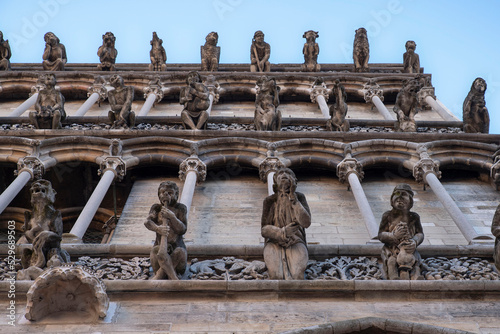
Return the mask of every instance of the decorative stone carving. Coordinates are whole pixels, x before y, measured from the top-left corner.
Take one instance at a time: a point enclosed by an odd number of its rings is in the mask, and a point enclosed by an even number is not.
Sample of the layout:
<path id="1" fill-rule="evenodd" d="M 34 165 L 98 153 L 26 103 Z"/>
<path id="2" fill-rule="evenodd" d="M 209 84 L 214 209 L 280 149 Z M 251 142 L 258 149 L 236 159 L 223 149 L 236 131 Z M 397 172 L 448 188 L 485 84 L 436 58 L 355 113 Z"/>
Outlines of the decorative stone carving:
<path id="1" fill-rule="evenodd" d="M 0 70 L 4 70 L 6 71 L 11 69 L 10 60 L 12 54 L 8 40 L 4 40 L 2 31 L 0 31 Z"/>
<path id="2" fill-rule="evenodd" d="M 490 176 L 496 186 L 498 191 L 498 186 L 500 183 L 500 149 L 499 148 L 494 154 L 492 158 L 494 163 L 490 169 Z"/>
<path id="3" fill-rule="evenodd" d="M 369 44 L 367 36 L 367 32 L 365 28 L 360 28 L 355 31 L 355 36 L 353 48 L 354 72 L 369 72 L 368 62 L 369 58 Z"/>
<path id="4" fill-rule="evenodd" d="M 183 125 L 186 129 L 199 130 L 206 127 L 206 123 L 209 116 L 207 110 L 210 106 L 210 101 L 209 97 L 210 93 L 207 87 L 202 82 L 200 74 L 196 70 L 188 73 L 186 80 L 187 86 L 182 88 L 181 87 L 179 103 L 185 106 L 181 113 L 181 118 Z"/>
<path id="5" fill-rule="evenodd" d="M 116 38 L 112 32 L 106 32 L 103 36 L 102 34 L 103 43 L 98 49 L 97 54 L 100 60 L 101 64 L 98 64 L 97 67 L 99 70 L 106 71 L 115 71 L 115 65 L 117 54 L 118 53 L 115 47 Z"/>
<path id="6" fill-rule="evenodd" d="M 204 83 L 204 84 L 207 88 L 208 89 L 210 94 L 213 98 L 213 104 L 216 104 L 219 100 L 220 95 L 219 94 L 220 89 L 220 85 L 217 81 L 215 77 L 216 76 L 209 74 L 211 75 L 208 75 Z"/>
<path id="7" fill-rule="evenodd" d="M 44 70 L 49 71 L 64 71 L 64 67 L 67 62 L 67 59 L 65 47 L 60 41 L 58 37 L 52 32 L 47 32 L 44 36 L 45 44 L 46 42 L 44 52 L 42 57 L 43 59 L 42 65 Z"/>
<path id="8" fill-rule="evenodd" d="M 405 45 L 406 51 L 403 55 L 403 66 L 404 68 L 403 72 L 406 73 L 420 73 L 420 68 L 419 55 L 415 53 L 416 45 L 417 44 L 413 41 L 407 41 Z"/>
<path id="9" fill-rule="evenodd" d="M 63 227 L 62 219 L 60 211 L 55 209 L 53 205 L 54 204 L 56 192 L 49 181 L 41 179 L 36 181 L 30 187 L 32 211 L 25 211 L 25 219 L 23 227 L 24 233 L 24 241 L 33 245 L 32 249 L 24 248 L 21 260 L 23 269 L 18 272 L 18 280 L 25 280 L 34 279 L 40 275 L 45 267 L 59 266 L 63 263 L 70 262 L 69 254 L 61 248 L 60 243 L 62 239 Z"/>
<path id="10" fill-rule="evenodd" d="M 417 127 L 415 119 L 415 115 L 419 112 L 418 101 L 417 95 L 421 87 L 421 83 L 415 79 L 410 79 L 404 81 L 401 89 L 396 98 L 396 102 L 393 109 L 397 116 L 397 120 L 394 125 L 395 131 L 402 132 L 417 132 Z"/>
<path id="11" fill-rule="evenodd" d="M 95 93 L 99 94 L 99 97 L 98 102 L 100 107 L 100 103 L 108 98 L 108 90 L 106 87 L 106 82 L 105 78 L 101 76 L 97 76 L 94 81 L 92 85 L 88 89 L 87 93 L 87 97 L 89 97 L 93 94 Z"/>
<path id="12" fill-rule="evenodd" d="M 303 47 L 304 63 L 302 66 L 302 71 L 312 72 L 316 72 L 320 71 L 321 66 L 317 63 L 317 59 L 319 52 L 319 46 L 315 39 L 319 37 L 319 33 L 312 30 L 308 30 L 303 34 L 303 38 L 306 38 L 306 42 Z"/>
<path id="13" fill-rule="evenodd" d="M 126 165 L 124 161 L 118 156 L 113 156 L 109 157 L 106 157 L 102 162 L 101 160 L 100 168 L 98 171 L 99 176 L 103 175 L 106 171 L 110 170 L 114 173 L 117 180 L 121 181 L 125 175 L 126 173 Z M 110 149 L 111 151 L 115 148 L 111 147 Z"/>
<path id="14" fill-rule="evenodd" d="M 436 175 L 436 177 L 440 178 L 441 177 L 441 173 L 439 170 L 439 163 L 429 158 L 423 158 L 418 161 L 413 168 L 413 175 L 415 179 L 418 183 L 422 183 L 426 184 L 425 180 L 425 176 L 429 173 L 432 173 Z"/>
<path id="15" fill-rule="evenodd" d="M 379 267 L 377 258 L 369 258 L 365 257 L 353 258 L 343 256 L 328 259 L 324 261 L 309 261 L 308 267 L 306 271 L 306 280 L 376 280 L 381 279 L 383 274 Z"/>
<path id="16" fill-rule="evenodd" d="M 378 84 L 374 79 L 370 79 L 363 87 L 363 89 L 364 99 L 366 103 L 372 103 L 372 100 L 374 96 L 378 96 L 382 102 L 383 101 L 384 101 L 383 91 Z"/>
<path id="17" fill-rule="evenodd" d="M 197 173 L 197 185 L 205 181 L 207 173 L 207 168 L 204 162 L 197 157 L 193 156 L 186 159 L 180 164 L 179 177 L 182 182 L 184 182 L 186 178 L 187 172 L 193 171 Z"/>
<path id="18" fill-rule="evenodd" d="M 163 88 L 163 85 L 159 76 L 157 76 L 152 80 L 147 84 L 149 85 L 144 88 L 144 96 L 145 100 L 148 96 L 148 95 L 152 93 L 156 96 L 155 100 L 155 104 L 160 102 L 163 99 L 164 95 L 162 88 Z"/>
<path id="19" fill-rule="evenodd" d="M 152 279 L 157 280 L 167 278 L 171 280 L 178 280 L 185 272 L 187 265 L 187 251 L 183 240 L 183 236 L 186 232 L 187 228 L 187 209 L 185 205 L 177 202 L 179 194 L 179 190 L 176 184 L 171 181 L 164 181 L 159 185 L 158 192 L 158 196 L 161 204 L 153 204 L 150 210 L 148 218 L 144 224 L 148 230 L 156 232 L 156 239 L 150 254 L 151 265 L 155 274 Z"/>
<path id="20" fill-rule="evenodd" d="M 329 108 L 331 119 L 327 121 L 326 126 L 327 130 L 331 131 L 335 131 L 348 132 L 350 127 L 350 122 L 346 119 L 346 115 L 348 110 L 348 106 L 346 102 L 347 96 L 345 89 L 337 78 L 333 86 L 333 94 L 335 98 L 335 103 Z"/>
<path id="21" fill-rule="evenodd" d="M 131 110 L 134 97 L 134 86 L 125 86 L 123 78 L 115 73 L 109 78 L 110 85 L 116 89 L 108 91 L 108 99 L 111 109 L 108 113 L 108 117 L 112 125 L 112 128 L 127 128 L 135 126 L 135 112 Z"/>
<path id="22" fill-rule="evenodd" d="M 487 85 L 484 79 L 480 78 L 476 78 L 473 83 L 469 92 L 463 104 L 463 122 L 464 132 L 469 133 L 489 133 L 489 126 L 490 120 L 488 110 L 485 105 L 485 99 L 484 97 Z"/>
<path id="23" fill-rule="evenodd" d="M 336 169 L 337 176 L 338 176 L 341 183 L 349 182 L 348 181 L 348 175 L 354 172 L 360 181 L 364 178 L 364 173 L 362 169 L 362 165 L 355 159 L 351 157 L 345 157 L 337 166 L 337 171 Z"/>
<path id="24" fill-rule="evenodd" d="M 460 257 L 460 258 L 430 257 L 422 261 L 422 273 L 426 280 L 499 280 L 499 275 L 494 269 L 494 265 L 490 264 L 488 260 L 477 258 Z"/>
<path id="25" fill-rule="evenodd" d="M 261 31 L 256 31 L 252 40 L 250 52 L 251 63 L 250 68 L 250 72 L 270 72 L 270 64 L 269 60 L 270 56 L 270 45 L 264 41 L 264 33 Z"/>
<path id="26" fill-rule="evenodd" d="M 311 214 L 305 196 L 301 193 L 295 191 L 297 185 L 297 181 L 293 171 L 287 168 L 282 168 L 275 173 L 274 178 L 274 194 L 266 198 L 263 203 L 263 210 L 261 224 L 261 233 L 265 240 L 265 244 L 263 254 L 268 271 L 270 279 L 293 280 L 303 280 L 308 261 L 308 251 L 306 243 L 306 239 L 305 228 L 309 227 L 311 223 Z"/>
<path id="27" fill-rule="evenodd" d="M 328 102 L 330 91 L 327 87 L 323 77 L 317 77 L 313 83 L 311 87 L 310 98 L 312 103 L 317 103 L 317 97 L 320 95 L 324 97 L 326 103 L 327 102 Z"/>
<path id="28" fill-rule="evenodd" d="M 109 306 L 109 301 L 104 283 L 89 272 L 80 267 L 66 266 L 52 268 L 46 271 L 36 279 L 27 293 L 27 302 L 25 318 L 31 321 L 38 321 L 48 316 L 67 317 L 73 318 L 78 317 L 81 321 L 92 322 L 105 317 Z"/>
<path id="29" fill-rule="evenodd" d="M 150 42 L 151 46 L 150 55 L 151 64 L 149 64 L 149 71 L 166 71 L 166 63 L 167 57 L 166 52 L 163 46 L 162 47 L 163 40 L 158 37 L 156 32 L 153 32 L 153 36 Z"/>
<path id="30" fill-rule="evenodd" d="M 213 72 L 218 70 L 219 61 L 220 57 L 220 46 L 217 46 L 218 36 L 217 32 L 210 32 L 206 37 L 206 41 L 204 45 L 200 47 L 201 49 L 201 71 L 208 71 Z"/>
<path id="31" fill-rule="evenodd" d="M 189 269 L 190 273 L 190 278 L 194 280 L 258 280 L 267 278 L 266 266 L 264 262 L 256 260 L 252 261 L 252 262 L 234 258 L 235 257 L 225 257 L 221 259 L 198 261 L 198 259 L 192 259 Z"/>
<path id="32" fill-rule="evenodd" d="M 18 175 L 24 171 L 28 171 L 31 175 L 31 179 L 36 180 L 41 179 L 45 171 L 43 163 L 35 156 L 27 156 L 18 160 L 17 167 L 17 171 L 14 171 L 15 175 Z"/>
<path id="33" fill-rule="evenodd" d="M 411 280 L 423 279 L 421 272 L 421 259 L 420 255 L 416 249 L 424 240 L 423 229 L 420 222 L 420 218 L 418 214 L 410 211 L 413 205 L 413 192 L 411 188 L 408 184 L 400 184 L 395 187 L 391 197 L 391 204 L 393 209 L 384 213 L 381 220 L 378 237 L 380 241 L 384 243 L 381 256 L 386 277 L 390 280 L 402 279 Z"/>
<path id="34" fill-rule="evenodd" d="M 282 168 L 285 168 L 285 166 L 281 160 L 279 158 L 275 157 L 268 157 L 262 161 L 259 166 L 259 176 L 263 183 L 267 182 L 267 175 L 271 172 L 275 172 Z"/>
<path id="35" fill-rule="evenodd" d="M 266 76 L 262 76 L 256 83 L 256 100 L 255 105 L 256 107 L 254 115 L 254 122 L 256 130 L 261 131 L 279 131 L 281 127 L 281 111 L 277 109 L 279 105 L 279 95 L 280 87 L 276 84 L 276 80 L 274 78 L 270 78 Z"/>
<path id="36" fill-rule="evenodd" d="M 495 238 L 495 243 L 493 256 L 497 270 L 500 271 L 500 205 L 498 205 L 496 210 L 492 221 L 491 232 Z"/>
<path id="37" fill-rule="evenodd" d="M 29 114 L 30 123 L 37 129 L 59 129 L 62 127 L 61 122 L 66 118 L 66 114 L 64 107 L 65 100 L 60 91 L 56 90 L 56 76 L 52 73 L 51 73 L 41 75 L 40 80 L 45 87 L 39 91 L 37 99 L 35 103 L 35 111 L 31 111 Z"/>
<path id="38" fill-rule="evenodd" d="M 129 260 L 124 260 L 120 258 L 91 258 L 87 256 L 79 257 L 74 264 L 88 269 L 94 272 L 95 276 L 100 279 L 115 280 L 128 280 L 132 279 L 143 280 L 148 280 L 150 268 L 150 259 L 145 257 L 135 257 Z"/>

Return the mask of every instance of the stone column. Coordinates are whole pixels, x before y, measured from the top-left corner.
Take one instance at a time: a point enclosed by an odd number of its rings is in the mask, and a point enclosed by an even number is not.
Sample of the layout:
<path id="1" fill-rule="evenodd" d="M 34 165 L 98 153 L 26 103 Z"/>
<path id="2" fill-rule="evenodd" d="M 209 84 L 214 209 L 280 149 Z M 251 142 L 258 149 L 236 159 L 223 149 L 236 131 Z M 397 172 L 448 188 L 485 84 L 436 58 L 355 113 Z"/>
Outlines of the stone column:
<path id="1" fill-rule="evenodd" d="M 111 86 L 107 85 L 105 80 L 102 76 L 98 76 L 95 80 L 92 86 L 89 87 L 87 94 L 88 98 L 76 112 L 73 116 L 84 116 L 92 106 L 95 102 L 99 101 L 99 105 L 103 101 L 107 99 L 109 91 L 115 89 Z"/>
<path id="2" fill-rule="evenodd" d="M 71 242 L 81 242 L 84 235 L 108 190 L 113 181 L 117 178 L 120 180 L 124 177 L 126 168 L 123 160 L 119 156 L 106 157 L 100 167 L 99 174 L 102 175 L 100 180 L 97 186 L 94 190 L 90 198 L 86 204 L 72 228 L 69 234 L 64 234 L 64 239 L 66 239 L 66 243 Z"/>
<path id="3" fill-rule="evenodd" d="M 383 103 L 382 101 L 384 100 L 383 91 L 377 83 L 373 81 L 369 81 L 368 83 L 364 85 L 363 90 L 364 98 L 366 103 L 372 103 L 376 107 L 379 112 L 384 118 L 386 120 L 395 120 L 394 116 L 390 113 Z"/>
<path id="4" fill-rule="evenodd" d="M 467 241 L 471 243 L 482 240 L 491 240 L 491 237 L 484 235 L 479 235 L 453 200 L 439 180 L 441 173 L 439 170 L 439 164 L 430 158 L 426 157 L 425 158 L 421 158 L 413 168 L 413 175 L 418 183 L 424 182 L 429 185 L 444 207 L 450 215 L 457 226 Z"/>
<path id="5" fill-rule="evenodd" d="M 268 191 L 269 196 L 274 194 L 273 186 L 274 184 L 274 178 L 273 180 L 274 175 L 280 168 L 284 168 L 285 166 L 279 158 L 275 157 L 266 157 L 259 166 L 259 176 L 263 183 L 267 181 Z"/>
<path id="6" fill-rule="evenodd" d="M 162 91 L 163 86 L 160 80 L 160 77 L 156 77 L 155 79 L 150 81 L 147 87 L 144 88 L 144 97 L 146 100 L 144 104 L 138 114 L 138 116 L 146 116 L 154 105 L 158 103 L 163 99 L 164 95 L 163 90 Z"/>
<path id="7" fill-rule="evenodd" d="M 208 109 L 207 108 L 207 113 L 210 115 L 212 108 L 213 104 L 216 104 L 219 100 L 219 96 L 220 86 L 218 82 L 216 80 L 214 75 L 208 75 L 206 80 L 204 84 L 208 89 L 210 93 L 209 99 L 210 101 L 210 105 Z"/>
<path id="8" fill-rule="evenodd" d="M 196 185 L 201 183 L 201 182 L 205 181 L 206 177 L 207 170 L 206 166 L 197 156 L 193 155 L 182 162 L 179 167 L 179 177 L 182 182 L 184 182 L 179 202 L 186 205 L 188 215 L 191 206 L 195 188 Z"/>
<path id="9" fill-rule="evenodd" d="M 31 87 L 31 92 L 28 99 L 25 101 L 9 114 L 8 117 L 17 117 L 21 116 L 24 112 L 33 106 L 34 106 L 37 100 L 39 92 L 41 89 L 45 88 L 45 85 L 40 83 L 39 81 L 36 85 Z"/>
<path id="10" fill-rule="evenodd" d="M 418 100 L 421 105 L 428 105 L 434 110 L 446 121 L 455 121 L 458 120 L 450 114 L 441 106 L 437 103 L 435 95 L 435 91 L 434 87 L 422 87 L 419 91 L 417 96 Z"/>
<path id="11" fill-rule="evenodd" d="M 28 156 L 23 158 L 18 161 L 18 168 L 16 172 L 17 176 L 15 180 L 5 190 L 0 196 L 0 215 L 27 183 L 31 180 L 40 179 L 44 173 L 44 166 L 42 162 L 36 157 L 32 156 Z"/>
<path id="12" fill-rule="evenodd" d="M 362 215 L 371 240 L 378 239 L 378 235 L 379 225 L 376 220 L 360 182 L 364 176 L 361 164 L 349 154 L 337 166 L 337 175 L 341 183 L 348 181 L 352 192 L 355 198 L 358 207 Z"/>
<path id="13" fill-rule="evenodd" d="M 320 78 L 315 81 L 310 91 L 310 98 L 312 103 L 317 103 L 322 113 L 324 119 L 330 119 L 329 108 L 327 104 L 330 92 L 327 87 L 323 80 Z"/>

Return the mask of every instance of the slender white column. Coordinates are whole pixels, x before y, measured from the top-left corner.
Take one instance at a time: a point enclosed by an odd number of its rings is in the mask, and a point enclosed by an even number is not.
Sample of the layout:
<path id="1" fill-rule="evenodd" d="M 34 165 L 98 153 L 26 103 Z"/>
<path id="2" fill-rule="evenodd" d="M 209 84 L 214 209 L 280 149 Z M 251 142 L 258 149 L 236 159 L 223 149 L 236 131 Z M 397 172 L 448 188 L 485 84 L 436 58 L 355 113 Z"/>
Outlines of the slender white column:
<path id="1" fill-rule="evenodd" d="M 154 103 L 157 98 L 157 95 L 154 93 L 149 93 L 144 104 L 138 114 L 138 116 L 145 116 L 148 114 L 152 107 Z"/>
<path id="2" fill-rule="evenodd" d="M 34 105 L 35 105 L 38 95 L 38 92 L 36 92 L 8 115 L 10 117 L 16 117 L 20 116 L 27 110 Z"/>
<path id="3" fill-rule="evenodd" d="M 381 115 L 387 120 L 395 120 L 395 119 L 391 113 L 390 115 L 390 113 L 379 97 L 376 95 L 374 95 L 371 99 L 372 102 L 375 106 Z"/>
<path id="4" fill-rule="evenodd" d="M 81 239 L 82 239 L 86 231 L 99 207 L 110 186 L 115 178 L 116 172 L 112 170 L 106 170 L 102 176 L 99 182 L 78 218 L 71 230 L 69 233 Z"/>
<path id="5" fill-rule="evenodd" d="M 274 177 L 275 171 L 272 171 L 267 174 L 267 178 L 268 194 L 270 196 L 274 194 L 273 186 L 274 184 Z"/>
<path id="6" fill-rule="evenodd" d="M 362 215 L 369 234 L 371 239 L 374 239 L 378 237 L 379 226 L 375 218 L 371 208 L 365 194 L 358 177 L 355 172 L 351 172 L 348 176 L 348 181 L 356 201 L 358 207 Z"/>
<path id="7" fill-rule="evenodd" d="M 0 196 L 0 215 L 10 203 L 21 190 L 27 183 L 31 179 L 32 175 L 27 171 L 25 170 L 20 172 L 16 178 L 9 186 Z"/>
<path id="8" fill-rule="evenodd" d="M 74 115 L 75 116 L 84 116 L 93 105 L 94 104 L 99 100 L 99 96 L 100 96 L 98 93 L 94 92 L 89 97 L 76 112 Z"/>
<path id="9" fill-rule="evenodd" d="M 456 119 L 451 115 L 437 103 L 437 102 L 432 96 L 428 95 L 425 98 L 425 102 L 434 110 L 446 121 L 456 121 Z"/>
<path id="10" fill-rule="evenodd" d="M 316 97 L 316 101 L 318 104 L 323 116 L 326 119 L 330 119 L 329 108 L 326 101 L 324 96 L 322 95 L 317 95 Z"/>
<path id="11" fill-rule="evenodd" d="M 197 180 L 197 175 L 198 173 L 194 170 L 189 170 L 186 174 L 184 184 L 182 190 L 182 191 L 179 202 L 185 205 L 187 209 L 188 214 L 189 213 L 192 202 L 192 201 Z"/>
<path id="12" fill-rule="evenodd" d="M 214 99 L 214 97 L 211 93 L 209 96 L 209 98 L 210 104 L 207 110 L 206 110 L 208 114 L 209 116 L 211 112 Z"/>
<path id="13" fill-rule="evenodd" d="M 193 197 L 196 184 L 203 182 L 206 178 L 206 166 L 195 154 L 182 162 L 179 167 L 179 176 L 180 180 L 184 182 L 183 189 L 180 198 L 179 202 L 184 204 L 187 208 L 187 214 L 189 214 L 190 209 L 192 202 Z"/>

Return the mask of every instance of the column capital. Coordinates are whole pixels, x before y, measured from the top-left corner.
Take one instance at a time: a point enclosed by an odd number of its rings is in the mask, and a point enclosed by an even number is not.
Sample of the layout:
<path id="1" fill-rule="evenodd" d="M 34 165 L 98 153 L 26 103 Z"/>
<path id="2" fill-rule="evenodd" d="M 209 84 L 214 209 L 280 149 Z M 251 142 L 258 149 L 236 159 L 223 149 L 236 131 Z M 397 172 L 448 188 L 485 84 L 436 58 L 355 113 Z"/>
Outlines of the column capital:
<path id="1" fill-rule="evenodd" d="M 441 173 L 439 170 L 439 163 L 434 160 L 430 158 L 423 158 L 418 161 L 413 168 L 413 175 L 415 179 L 418 183 L 426 183 L 425 180 L 425 176 L 429 173 L 435 174 L 437 178 L 441 178 Z"/>
<path id="2" fill-rule="evenodd" d="M 494 155 L 494 163 L 490 169 L 490 176 L 497 187 L 500 185 L 500 155 Z"/>
<path id="3" fill-rule="evenodd" d="M 259 176 L 262 181 L 262 182 L 266 183 L 267 181 L 267 177 L 270 172 L 275 172 L 279 170 L 280 168 L 284 168 L 285 166 L 284 164 L 279 158 L 275 157 L 267 157 L 260 163 L 259 168 Z"/>
<path id="4" fill-rule="evenodd" d="M 163 84 L 162 84 L 159 76 L 158 76 L 153 79 L 153 80 L 149 81 L 148 86 L 146 86 L 143 90 L 144 94 L 144 98 L 147 99 L 148 95 L 152 93 L 156 95 L 155 102 L 153 103 L 157 104 L 163 99 L 164 95 L 162 88 L 163 88 Z"/>
<path id="5" fill-rule="evenodd" d="M 317 103 L 317 97 L 321 95 L 322 96 L 324 97 L 326 103 L 327 102 L 328 102 L 330 91 L 327 87 L 323 79 L 324 78 L 318 77 L 311 86 L 310 97 L 312 103 Z"/>
<path id="6" fill-rule="evenodd" d="M 366 103 L 371 103 L 374 96 L 378 96 L 382 102 L 383 101 L 384 101 L 383 91 L 380 87 L 377 82 L 372 79 L 371 78 L 363 87 L 363 91 L 362 89 L 364 99 Z"/>
<path id="7" fill-rule="evenodd" d="M 45 168 L 43 164 L 39 158 L 32 156 L 26 156 L 26 157 L 19 159 L 17 165 L 17 170 L 13 173 L 18 176 L 21 172 L 26 171 L 31 174 L 31 180 L 36 180 L 41 179 L 45 172 Z"/>
<path id="8" fill-rule="evenodd" d="M 45 84 L 43 84 L 41 80 L 41 76 L 40 76 L 37 81 L 35 85 L 31 87 L 31 90 L 29 95 L 30 97 L 39 92 L 46 87 Z"/>
<path id="9" fill-rule="evenodd" d="M 115 174 L 115 178 L 116 178 L 120 181 L 122 180 L 126 173 L 126 165 L 122 158 L 117 156 L 111 156 L 104 158 L 104 159 L 100 164 L 100 168 L 98 171 L 98 175 L 101 176 L 107 171 L 110 170 Z"/>
<path id="10" fill-rule="evenodd" d="M 210 95 L 214 96 L 213 97 L 213 104 L 216 104 L 219 100 L 220 94 L 219 96 L 220 89 L 220 85 L 216 79 L 214 75 L 208 75 L 204 83 L 204 84 L 207 88 L 209 91 Z"/>
<path id="11" fill-rule="evenodd" d="M 349 174 L 353 173 L 357 176 L 360 181 L 364 178 L 364 173 L 362 169 L 362 165 L 354 158 L 351 158 L 347 157 L 349 158 L 344 158 L 337 166 L 336 173 L 341 183 L 345 183 L 348 179 Z"/>
<path id="12" fill-rule="evenodd" d="M 435 92 L 435 88 L 431 86 L 421 87 L 417 94 L 417 97 L 419 104 L 423 106 L 427 105 L 429 104 L 425 101 L 426 99 L 426 97 L 430 96 L 431 98 L 435 100 L 436 99 Z"/>
<path id="13" fill-rule="evenodd" d="M 197 185 L 203 182 L 206 180 L 207 168 L 204 162 L 196 156 L 191 156 L 182 162 L 179 167 L 179 177 L 182 182 L 184 182 L 188 173 L 192 171 L 196 172 L 197 176 Z"/>
<path id="14" fill-rule="evenodd" d="M 95 93 L 99 94 L 99 103 L 107 99 L 108 95 L 108 90 L 106 87 L 106 80 L 101 76 L 97 76 L 94 81 L 92 85 L 88 88 L 87 95 L 87 97 L 91 97 L 90 96 Z"/>

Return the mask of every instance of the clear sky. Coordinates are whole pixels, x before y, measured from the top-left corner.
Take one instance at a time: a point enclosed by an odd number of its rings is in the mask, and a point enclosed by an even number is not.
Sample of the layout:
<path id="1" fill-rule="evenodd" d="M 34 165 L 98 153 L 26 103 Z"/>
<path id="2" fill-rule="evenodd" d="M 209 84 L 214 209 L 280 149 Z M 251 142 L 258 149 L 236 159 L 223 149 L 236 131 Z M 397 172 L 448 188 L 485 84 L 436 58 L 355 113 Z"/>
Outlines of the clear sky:
<path id="1" fill-rule="evenodd" d="M 117 63 L 149 63 L 150 41 L 154 30 L 162 40 L 167 53 L 167 63 L 200 63 L 200 45 L 204 44 L 206 35 L 212 31 L 218 32 L 221 51 L 220 63 L 249 63 L 249 49 L 253 33 L 261 29 L 265 34 L 265 39 L 271 46 L 271 63 L 302 63 L 303 32 L 310 30 L 319 31 L 319 63 L 352 63 L 352 46 L 355 30 L 360 27 L 367 28 L 370 47 L 370 63 L 402 63 L 405 41 L 412 40 L 416 41 L 421 64 L 426 73 L 431 73 L 437 96 L 455 115 L 462 119 L 462 104 L 475 77 L 483 77 L 487 83 L 486 102 L 491 118 L 490 133 L 500 134 L 500 44 L 496 34 L 500 32 L 500 0 L 327 0 L 311 1 L 287 0 L 188 0 L 182 1 L 90 0 L 0 0 L 0 29 L 12 47 L 12 63 L 41 62 L 44 46 L 43 35 L 48 31 L 54 32 L 66 47 L 69 63 L 95 63 L 99 61 L 96 53 L 105 32 L 112 31 L 116 37 Z"/>

